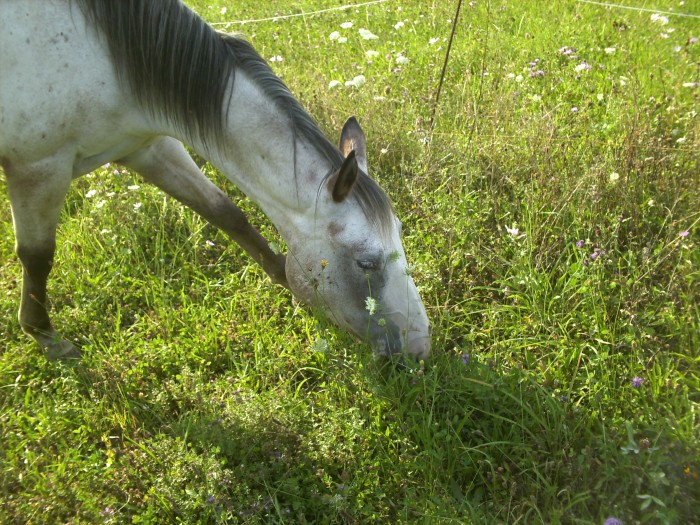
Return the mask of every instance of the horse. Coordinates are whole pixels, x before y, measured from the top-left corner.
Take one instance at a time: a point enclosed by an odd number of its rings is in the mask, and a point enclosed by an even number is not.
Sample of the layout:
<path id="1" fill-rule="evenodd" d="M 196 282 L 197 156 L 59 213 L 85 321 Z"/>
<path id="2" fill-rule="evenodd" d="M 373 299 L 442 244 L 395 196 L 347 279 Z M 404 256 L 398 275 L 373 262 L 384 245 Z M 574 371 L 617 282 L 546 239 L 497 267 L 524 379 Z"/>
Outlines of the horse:
<path id="1" fill-rule="evenodd" d="M 48 315 L 46 286 L 55 253 L 57 224 L 71 181 L 111 161 L 129 168 L 221 229 L 261 266 L 274 283 L 287 287 L 298 300 L 373 347 L 377 355 L 400 354 L 423 360 L 431 353 L 427 313 L 410 273 L 400 236 L 401 224 L 386 193 L 368 174 L 366 138 L 356 118 L 349 118 L 340 132 L 339 147 L 332 144 L 278 76 L 245 38 L 216 31 L 179 0 L 5 0 L 0 3 L 0 163 L 5 175 L 15 234 L 15 252 L 23 268 L 19 318 L 20 328 L 40 345 L 47 360 L 80 358 L 81 350 L 59 334 Z M 287 245 L 287 255 L 280 253 L 250 224 L 241 209 L 197 167 L 185 144 L 251 198 L 272 222 Z"/>

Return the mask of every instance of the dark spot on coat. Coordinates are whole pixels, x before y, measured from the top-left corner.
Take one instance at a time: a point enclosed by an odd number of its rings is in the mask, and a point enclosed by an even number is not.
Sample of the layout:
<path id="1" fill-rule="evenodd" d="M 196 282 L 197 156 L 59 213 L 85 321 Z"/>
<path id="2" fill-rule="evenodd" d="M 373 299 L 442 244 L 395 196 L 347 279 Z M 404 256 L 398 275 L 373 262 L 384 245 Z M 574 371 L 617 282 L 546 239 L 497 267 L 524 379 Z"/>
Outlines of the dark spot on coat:
<path id="1" fill-rule="evenodd" d="M 345 230 L 345 225 L 338 223 L 334 221 L 329 224 L 328 229 L 329 235 L 332 237 L 336 237 Z"/>

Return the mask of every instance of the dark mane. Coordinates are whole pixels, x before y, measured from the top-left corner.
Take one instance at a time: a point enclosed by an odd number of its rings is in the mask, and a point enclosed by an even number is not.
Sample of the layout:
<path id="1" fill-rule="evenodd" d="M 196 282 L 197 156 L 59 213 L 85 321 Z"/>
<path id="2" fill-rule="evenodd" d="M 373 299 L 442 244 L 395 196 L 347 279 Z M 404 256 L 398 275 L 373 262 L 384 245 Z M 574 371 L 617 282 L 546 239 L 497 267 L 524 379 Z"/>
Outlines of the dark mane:
<path id="1" fill-rule="evenodd" d="M 179 0 L 76 0 L 86 17 L 105 38 L 119 79 L 132 91 L 141 107 L 153 115 L 163 117 L 187 138 L 197 137 L 205 143 L 222 145 L 231 86 L 237 69 L 244 70 L 281 112 L 286 113 L 297 137 L 302 137 L 326 157 L 335 170 L 342 164 L 342 154 L 323 134 L 315 122 L 301 106 L 286 86 L 248 42 L 241 38 L 217 32 Z M 353 192 L 367 217 L 378 222 L 383 228 L 391 223 L 393 213 L 389 199 L 377 184 L 367 176 L 361 176 Z"/>

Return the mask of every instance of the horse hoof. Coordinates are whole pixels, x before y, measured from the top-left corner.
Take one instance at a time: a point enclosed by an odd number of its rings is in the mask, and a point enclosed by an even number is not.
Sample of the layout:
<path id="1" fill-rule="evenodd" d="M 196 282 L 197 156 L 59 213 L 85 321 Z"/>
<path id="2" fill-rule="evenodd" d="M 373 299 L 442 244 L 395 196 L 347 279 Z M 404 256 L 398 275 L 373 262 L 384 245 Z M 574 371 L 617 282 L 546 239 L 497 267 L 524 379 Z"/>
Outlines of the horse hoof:
<path id="1" fill-rule="evenodd" d="M 47 360 L 52 361 L 58 361 L 80 359 L 82 355 L 81 351 L 73 344 L 65 340 L 63 340 L 51 344 L 44 348 L 44 354 Z"/>

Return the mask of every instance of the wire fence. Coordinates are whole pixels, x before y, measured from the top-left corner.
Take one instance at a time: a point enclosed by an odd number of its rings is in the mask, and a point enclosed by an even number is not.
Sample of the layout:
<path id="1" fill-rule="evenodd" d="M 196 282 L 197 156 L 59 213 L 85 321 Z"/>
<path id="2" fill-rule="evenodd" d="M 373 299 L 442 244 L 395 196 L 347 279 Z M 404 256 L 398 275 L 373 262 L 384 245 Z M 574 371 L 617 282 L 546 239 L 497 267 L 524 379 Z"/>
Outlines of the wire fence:
<path id="1" fill-rule="evenodd" d="M 372 0 L 364 2 L 353 4 L 305 12 L 273 16 L 255 19 L 239 20 L 212 23 L 211 26 L 223 26 L 240 25 L 264 22 L 269 21 L 278 21 L 293 18 L 324 14 L 330 12 L 341 11 L 391 2 L 393 0 Z M 575 2 L 589 4 L 610 9 L 619 9 L 650 13 L 668 16 L 673 16 L 700 19 L 700 15 L 695 14 L 640 7 L 592 0 L 574 0 Z"/>

